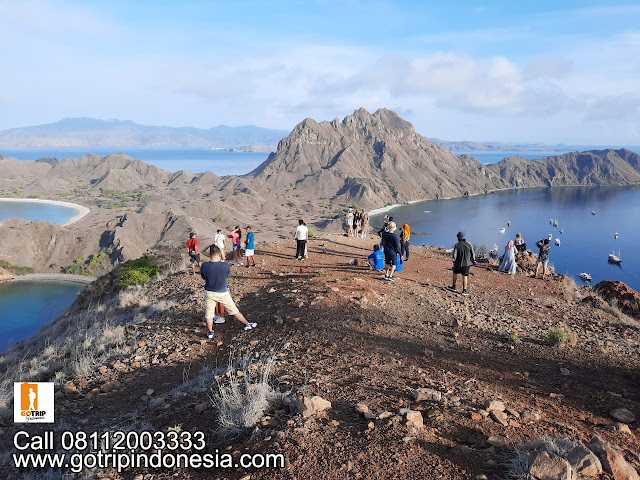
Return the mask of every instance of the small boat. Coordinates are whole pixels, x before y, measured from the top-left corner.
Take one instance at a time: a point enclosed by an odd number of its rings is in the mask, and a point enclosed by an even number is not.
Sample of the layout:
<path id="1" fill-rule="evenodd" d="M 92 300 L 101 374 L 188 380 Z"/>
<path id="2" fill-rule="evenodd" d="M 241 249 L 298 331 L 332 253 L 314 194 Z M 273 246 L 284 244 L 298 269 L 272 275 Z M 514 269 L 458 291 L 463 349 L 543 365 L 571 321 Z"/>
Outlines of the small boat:
<path id="1" fill-rule="evenodd" d="M 509 220 L 507 223 L 508 227 L 512 226 L 511 225 L 511 223 Z"/>
<path id="2" fill-rule="evenodd" d="M 553 220 L 554 221 L 551 217 L 549 220 L 550 220 L 550 224 L 553 224 Z"/>
<path id="3" fill-rule="evenodd" d="M 553 226 L 558 227 L 558 220 L 556 219 L 557 220 L 552 220 L 552 222 L 551 222 Z"/>
<path id="4" fill-rule="evenodd" d="M 615 251 L 613 251 L 608 257 L 608 259 L 609 263 L 618 264 L 620 264 L 622 260 L 621 261 L 620 254 L 620 250 L 616 256 Z"/>
<path id="5" fill-rule="evenodd" d="M 564 232 L 562 228 L 560 231 L 560 234 L 563 234 Z"/>
<path id="6" fill-rule="evenodd" d="M 494 256 L 498 254 L 498 245 L 496 244 L 494 244 L 494 246 L 489 252 L 489 254 Z"/>
<path id="7" fill-rule="evenodd" d="M 619 233 L 617 232 L 615 232 L 614 237 L 616 240 L 619 236 Z"/>
<path id="8" fill-rule="evenodd" d="M 555 243 L 558 246 L 562 245 L 561 244 L 561 242 L 559 238 L 556 238 Z"/>
<path id="9" fill-rule="evenodd" d="M 592 216 L 593 215 L 596 215 L 596 212 L 595 211 L 591 211 Z"/>
<path id="10" fill-rule="evenodd" d="M 548 234 L 548 240 L 551 241 L 553 237 L 553 236 L 552 234 Z"/>
<path id="11" fill-rule="evenodd" d="M 592 279 L 590 274 L 589 273 L 585 273 L 583 272 L 578 275 L 582 280 L 587 281 L 591 281 Z"/>
<path id="12" fill-rule="evenodd" d="M 506 230 L 504 227 L 500 229 L 499 232 L 500 234 L 504 234 L 506 231 Z"/>

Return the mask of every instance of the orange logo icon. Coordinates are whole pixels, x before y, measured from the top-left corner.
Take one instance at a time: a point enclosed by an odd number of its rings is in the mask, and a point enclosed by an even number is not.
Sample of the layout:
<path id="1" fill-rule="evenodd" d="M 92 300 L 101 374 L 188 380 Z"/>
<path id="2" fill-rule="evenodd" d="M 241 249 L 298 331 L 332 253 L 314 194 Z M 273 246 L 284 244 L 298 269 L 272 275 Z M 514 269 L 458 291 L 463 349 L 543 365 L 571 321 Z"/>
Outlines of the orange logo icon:
<path id="1" fill-rule="evenodd" d="M 38 385 L 33 383 L 23 383 L 20 385 L 21 391 L 21 411 L 36 411 L 38 408 Z"/>

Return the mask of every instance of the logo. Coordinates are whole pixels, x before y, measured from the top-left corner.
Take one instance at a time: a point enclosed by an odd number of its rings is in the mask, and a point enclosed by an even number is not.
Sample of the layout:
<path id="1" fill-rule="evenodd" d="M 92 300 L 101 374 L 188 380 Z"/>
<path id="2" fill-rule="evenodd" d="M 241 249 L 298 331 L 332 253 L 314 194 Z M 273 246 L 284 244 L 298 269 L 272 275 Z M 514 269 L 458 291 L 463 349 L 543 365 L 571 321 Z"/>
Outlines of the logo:
<path id="1" fill-rule="evenodd" d="M 19 423 L 54 423 L 54 382 L 48 382 L 22 383 L 16 382 L 14 385 L 14 422 Z"/>

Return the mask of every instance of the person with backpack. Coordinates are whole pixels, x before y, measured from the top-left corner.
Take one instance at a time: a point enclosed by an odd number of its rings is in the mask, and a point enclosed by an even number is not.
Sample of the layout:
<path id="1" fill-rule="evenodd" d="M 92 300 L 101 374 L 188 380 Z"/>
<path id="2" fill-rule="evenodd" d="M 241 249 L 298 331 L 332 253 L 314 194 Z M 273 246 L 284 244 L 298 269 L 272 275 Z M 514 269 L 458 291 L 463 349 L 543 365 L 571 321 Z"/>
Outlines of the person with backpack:
<path id="1" fill-rule="evenodd" d="M 195 275 L 196 273 L 196 265 L 200 266 L 201 262 L 200 253 L 198 247 L 198 241 L 195 235 L 192 231 L 189 236 L 189 239 L 186 243 L 186 245 L 191 264 L 192 274 Z"/>
<path id="2" fill-rule="evenodd" d="M 457 237 L 458 241 L 455 246 L 452 253 L 453 267 L 453 282 L 451 286 L 447 287 L 447 290 L 457 293 L 456 285 L 458 275 L 462 275 L 462 282 L 463 286 L 462 295 L 467 296 L 469 295 L 468 286 L 468 278 L 471 266 L 476 264 L 475 254 L 472 244 L 466 241 L 465 234 L 462 232 L 458 232 Z"/>
<path id="3" fill-rule="evenodd" d="M 409 261 L 409 247 L 410 229 L 409 225 L 405 223 L 402 227 L 400 234 L 401 250 L 401 257 L 404 253 L 405 257 L 405 261 Z"/>

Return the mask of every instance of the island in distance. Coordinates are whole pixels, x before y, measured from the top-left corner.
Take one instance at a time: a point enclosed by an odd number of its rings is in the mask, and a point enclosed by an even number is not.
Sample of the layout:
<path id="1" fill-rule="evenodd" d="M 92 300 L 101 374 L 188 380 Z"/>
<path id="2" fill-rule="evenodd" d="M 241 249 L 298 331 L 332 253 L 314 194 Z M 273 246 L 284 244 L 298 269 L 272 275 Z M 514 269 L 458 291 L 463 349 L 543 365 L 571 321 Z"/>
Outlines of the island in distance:
<path id="1" fill-rule="evenodd" d="M 0 255 L 15 265 L 30 267 L 42 272 L 72 264 L 75 260 L 104 252 L 112 265 L 139 257 L 151 248 L 181 245 L 186 231 L 192 229 L 204 238 L 212 238 L 217 228 L 227 228 L 239 224 L 251 224 L 265 241 L 277 239 L 284 232 L 274 228 L 302 217 L 317 230 L 336 231 L 341 229 L 345 205 L 356 203 L 368 209 L 406 202 L 486 193 L 502 189 L 539 186 L 596 185 L 640 185 L 640 155 L 625 149 L 576 152 L 534 160 L 511 157 L 488 167 L 467 155 L 458 156 L 417 134 L 412 125 L 390 110 L 380 109 L 374 113 L 360 109 L 340 120 L 317 122 L 308 118 L 299 123 L 264 163 L 246 175 L 221 177 L 212 172 L 194 173 L 183 171 L 171 173 L 122 154 L 64 159 L 58 163 L 26 162 L 10 158 L 0 159 L 0 196 L 39 197 L 74 202 L 90 207 L 91 213 L 67 228 L 46 222 L 10 220 L 0 224 Z"/>

